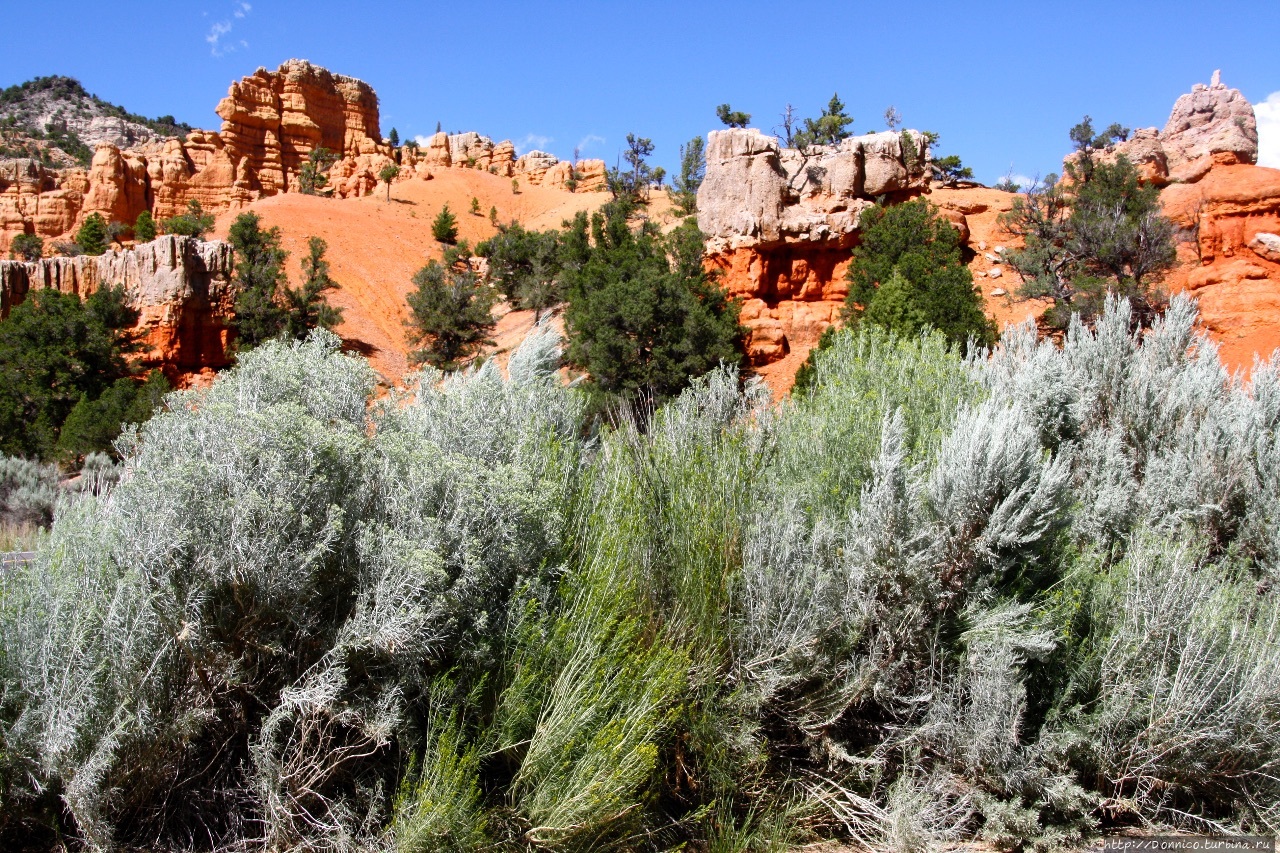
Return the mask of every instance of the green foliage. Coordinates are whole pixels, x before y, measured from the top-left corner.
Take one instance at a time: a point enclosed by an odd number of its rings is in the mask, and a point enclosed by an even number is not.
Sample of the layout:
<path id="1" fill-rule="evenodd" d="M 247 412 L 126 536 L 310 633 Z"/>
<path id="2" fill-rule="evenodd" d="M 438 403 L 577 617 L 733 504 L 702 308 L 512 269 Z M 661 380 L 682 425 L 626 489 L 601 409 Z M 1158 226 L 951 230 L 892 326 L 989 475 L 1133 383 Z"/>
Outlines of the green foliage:
<path id="1" fill-rule="evenodd" d="M 93 156 L 93 150 L 73 131 L 68 128 L 63 120 L 57 119 L 45 125 L 43 136 L 50 146 L 61 150 L 74 159 L 81 168 L 88 168 L 91 164 Z"/>
<path id="2" fill-rule="evenodd" d="M 1025 247 L 1008 255 L 1010 263 L 1022 278 L 1021 294 L 1029 298 L 1048 298 L 1054 303 L 1044 317 L 1050 325 L 1065 330 L 1076 312 L 1089 322 L 1101 312 L 1108 292 L 1130 299 L 1143 326 L 1151 323 L 1164 302 L 1157 285 L 1177 261 L 1173 224 L 1161 214 L 1158 188 L 1141 183 L 1136 167 L 1122 155 L 1109 163 L 1093 161 L 1092 146 L 1121 135 L 1114 127 L 1096 138 L 1087 119 L 1072 130 L 1072 139 L 1080 146 L 1077 160 L 1068 163 L 1068 180 L 1058 184 L 1050 179 L 1030 188 L 1001 219 L 1004 228 L 1021 237 Z"/>
<path id="3" fill-rule="evenodd" d="M 850 288 L 845 311 L 846 320 L 853 324 L 865 322 L 881 326 L 908 337 L 926 328 L 936 328 L 951 342 L 966 346 L 971 339 L 981 346 L 995 342 L 994 324 L 983 313 L 981 295 L 975 290 L 971 274 L 963 262 L 958 233 L 926 200 L 921 199 L 893 206 L 873 208 L 863 214 L 861 239 L 848 273 Z"/>
<path id="4" fill-rule="evenodd" d="M 105 252 L 108 244 L 107 224 L 104 218 L 95 212 L 88 215 L 76 233 L 75 240 L 76 244 L 80 246 L 84 254 L 92 256 L 101 255 Z"/>
<path id="5" fill-rule="evenodd" d="M 959 155 L 947 155 L 932 160 L 932 165 L 936 177 L 946 186 L 953 186 L 961 180 L 972 180 L 974 176 L 972 169 L 963 165 Z"/>
<path id="6" fill-rule="evenodd" d="M 844 112 L 845 106 L 840 100 L 834 93 L 827 106 L 817 119 L 803 119 L 803 129 L 792 134 L 792 145 L 803 150 L 814 145 L 835 145 L 852 134 L 848 128 L 855 120 Z"/>
<path id="7" fill-rule="evenodd" d="M 29 261 L 39 260 L 43 256 L 44 242 L 42 238 L 34 234 L 21 233 L 15 236 L 11 243 L 11 253 L 22 260 Z"/>
<path id="8" fill-rule="evenodd" d="M 302 341 L 316 328 L 331 329 L 341 321 L 342 310 L 330 305 L 325 294 L 341 287 L 329 274 L 329 262 L 323 257 L 328 245 L 320 237 L 310 237 L 308 244 L 308 255 L 301 261 L 303 280 L 300 287 L 295 289 L 286 285 L 282 288 L 284 315 L 283 335 L 287 338 Z"/>
<path id="9" fill-rule="evenodd" d="M 496 294 L 469 266 L 462 252 L 446 254 L 445 264 L 432 260 L 412 277 L 415 289 L 407 296 L 411 316 L 406 320 L 411 343 L 420 347 L 409 355 L 413 364 L 426 364 L 442 370 L 456 370 L 477 355 L 483 346 L 492 342 L 489 337 L 496 322 L 491 313 Z"/>
<path id="10" fill-rule="evenodd" d="M 684 224 L 664 238 L 650 225 L 633 232 L 627 223 L 628 205 L 613 203 L 591 218 L 589 246 L 586 215 L 576 218 L 565 235 L 568 257 L 577 256 L 562 274 L 568 301 L 565 318 L 569 339 L 568 361 L 589 373 L 592 387 L 607 395 L 625 397 L 641 392 L 659 400 L 678 393 L 690 380 L 722 362 L 735 365 L 741 358 L 741 331 L 737 321 L 739 306 L 703 272 L 701 261 L 703 237 L 694 224 Z"/>
<path id="11" fill-rule="evenodd" d="M 127 424 L 140 424 L 147 421 L 173 388 L 159 370 L 152 370 L 141 383 L 132 377 L 121 377 L 108 387 L 95 400 L 83 395 L 71 410 L 61 430 L 56 447 L 58 455 L 63 459 L 74 460 L 96 452 L 116 455 L 113 445 Z"/>
<path id="12" fill-rule="evenodd" d="M 190 199 L 185 213 L 162 221 L 161 228 L 165 234 L 188 236 L 203 240 L 207 233 L 213 229 L 215 224 L 215 217 L 211 214 L 206 214 L 197 199 Z"/>
<path id="13" fill-rule="evenodd" d="M 236 258 L 234 280 L 237 290 L 234 311 L 237 349 L 241 351 L 251 349 L 281 334 L 287 323 L 286 311 L 280 301 L 285 284 L 285 262 L 288 254 L 280 247 L 281 237 L 278 227 L 263 229 L 259 215 L 251 211 L 239 215 L 231 226 L 229 236 Z"/>
<path id="14" fill-rule="evenodd" d="M 466 743 L 456 717 L 445 722 L 429 738 L 419 769 L 412 761 L 402 782 L 395 806 L 391 830 L 398 853 L 468 853 L 492 843 L 486 831 L 487 823 L 479 780 L 480 758 L 476 745 Z"/>
<path id="15" fill-rule="evenodd" d="M 685 216 L 696 213 L 696 194 L 705 176 L 706 165 L 704 150 L 704 139 L 700 136 L 696 136 L 680 149 L 681 166 L 679 176 L 672 182 L 677 207 Z"/>
<path id="16" fill-rule="evenodd" d="M 1007 193 L 1016 193 L 1020 192 L 1022 188 L 1018 182 L 1014 180 L 1012 174 L 1008 174 L 992 185 L 992 188 Z"/>
<path id="17" fill-rule="evenodd" d="M 46 459 L 52 459 L 63 424 L 83 395 L 95 399 L 129 371 L 124 356 L 135 348 L 130 331 L 138 315 L 127 306 L 123 286 L 100 288 L 82 302 L 78 296 L 49 289 L 35 290 L 0 323 L 0 453 Z"/>
<path id="18" fill-rule="evenodd" d="M 480 204 L 478 198 L 472 196 L 469 213 L 474 216 L 479 216 L 483 215 L 481 211 Z"/>
<path id="19" fill-rule="evenodd" d="M 729 104 L 725 103 L 720 105 L 716 108 L 716 115 L 725 126 L 732 128 L 746 128 L 751 119 L 751 115 L 740 111 L 732 111 Z"/>
<path id="20" fill-rule="evenodd" d="M 450 211 L 447 202 L 432 222 L 432 236 L 439 242 L 447 244 L 453 244 L 457 242 L 458 231 L 456 216 Z"/>
<path id="21" fill-rule="evenodd" d="M 514 305 L 525 310 L 534 310 L 537 316 L 564 300 L 560 279 L 564 261 L 559 236 L 556 232 L 538 232 L 526 230 L 517 221 L 507 225 L 498 225 L 498 234 L 478 245 L 476 251 L 478 255 L 489 259 L 488 280 Z"/>
<path id="22" fill-rule="evenodd" d="M 393 127 L 389 132 L 388 141 L 392 149 L 400 147 L 400 138 L 397 130 Z"/>
<path id="23" fill-rule="evenodd" d="M 337 154 L 324 147 L 316 147 L 309 152 L 307 161 L 303 163 L 299 171 L 299 193 L 314 195 L 328 184 L 327 170 L 338 160 Z"/>
<path id="24" fill-rule="evenodd" d="M 511 182 L 511 186 L 512 194 L 516 195 L 520 194 L 520 186 L 518 178 L 512 178 Z"/>
<path id="25" fill-rule="evenodd" d="M 400 167 L 393 163 L 388 163 L 378 172 L 378 179 L 386 184 L 387 188 L 387 201 L 391 201 L 391 188 L 392 182 L 400 175 Z"/>
<path id="26" fill-rule="evenodd" d="M 624 199 L 634 203 L 647 201 L 650 183 L 660 183 L 666 171 L 650 167 L 646 160 L 653 153 L 654 145 L 650 139 L 637 137 L 634 133 L 627 133 L 627 149 L 622 158 L 631 169 L 625 171 L 618 165 L 608 170 L 606 177 L 607 185 L 615 200 Z"/>
<path id="27" fill-rule="evenodd" d="M 0 106 L 9 107 L 20 106 L 34 94 L 49 93 L 55 100 L 68 101 L 87 99 L 104 114 L 121 118 L 133 123 L 143 125 L 163 136 L 184 136 L 193 129 L 189 124 L 177 122 L 171 114 L 152 119 L 128 112 L 122 107 L 105 101 L 88 92 L 77 79 L 61 76 L 47 76 L 32 79 L 21 84 L 10 86 L 0 92 Z"/>
<path id="28" fill-rule="evenodd" d="M 496 206 L 491 206 L 489 213 L 489 223 L 495 227 L 499 226 L 498 212 L 497 211 Z"/>
<path id="29" fill-rule="evenodd" d="M 133 229 L 134 238 L 136 242 L 141 243 L 149 242 L 155 239 L 157 235 L 157 225 L 149 210 L 143 210 L 138 216 L 134 224 Z"/>
<path id="30" fill-rule="evenodd" d="M 1280 576 L 1280 361 L 1258 362 L 1248 380 L 1226 374 L 1188 299 L 1177 296 L 1157 323 L 1137 334 L 1129 304 L 1111 299 L 1092 328 L 1077 320 L 1060 341 L 1038 340 L 1032 325 L 1012 328 L 995 351 L 964 357 L 938 331 L 902 337 L 870 323 L 829 334 L 805 393 L 775 405 L 761 383 L 718 368 L 651 410 L 593 430 L 584 393 L 559 381 L 559 339 L 537 332 L 510 356 L 505 377 L 494 362 L 446 376 L 430 368 L 376 402 L 373 372 L 322 329 L 302 343 L 269 341 L 203 392 L 187 392 L 119 444 L 126 458 L 118 482 L 94 460 L 88 489 L 53 491 L 56 471 L 0 459 L 0 501 L 27 489 L 24 511 L 60 508 L 34 563 L 0 572 L 0 844 L 7 847 L 183 848 L 358 849 L 786 849 L 820 839 L 878 849 L 922 849 L 972 841 L 1003 849 L 1079 849 L 1116 826 L 1273 835 L 1280 829 Z M 595 244 L 585 217 L 560 236 L 565 256 L 587 268 L 622 232 Z M 668 246 L 667 263 L 682 270 L 696 254 Z M 608 210 L 598 229 L 630 229 Z"/>

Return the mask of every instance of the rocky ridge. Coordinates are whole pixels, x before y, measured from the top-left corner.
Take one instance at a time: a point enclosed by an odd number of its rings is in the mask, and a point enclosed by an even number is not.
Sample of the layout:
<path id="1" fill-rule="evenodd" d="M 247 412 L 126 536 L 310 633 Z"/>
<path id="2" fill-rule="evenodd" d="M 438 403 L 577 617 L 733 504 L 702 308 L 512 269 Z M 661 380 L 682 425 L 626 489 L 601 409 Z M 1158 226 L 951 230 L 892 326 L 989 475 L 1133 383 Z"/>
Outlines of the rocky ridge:
<path id="1" fill-rule="evenodd" d="M 706 148 L 707 170 L 697 198 L 699 227 L 707 237 L 706 264 L 730 292 L 743 300 L 741 319 L 749 331 L 747 350 L 753 365 L 764 365 L 779 361 L 794 349 L 808 350 L 826 328 L 837 320 L 848 290 L 844 277 L 857 236 L 860 214 L 879 198 L 903 199 L 928 191 L 931 172 L 927 140 L 917 131 L 885 132 L 850 137 L 837 144 L 797 149 L 784 147 L 778 140 L 755 129 L 730 129 L 710 132 Z"/>
<path id="2" fill-rule="evenodd" d="M 232 290 L 233 259 L 230 244 L 178 236 L 163 236 L 129 250 L 112 250 L 100 256 L 54 257 L 32 262 L 0 260 L 0 317 L 7 317 L 11 309 L 22 302 L 32 289 L 49 288 L 86 297 L 103 286 L 124 286 L 128 302 L 140 314 L 136 328 L 144 347 L 140 359 L 146 366 L 163 366 L 178 374 L 228 366 L 229 325 L 234 294 Z"/>
<path id="3" fill-rule="evenodd" d="M 511 141 L 497 143 L 477 133 L 436 134 L 427 146 L 394 148 L 381 138 L 377 95 L 368 84 L 297 59 L 285 62 L 275 72 L 262 69 L 234 83 L 215 110 L 223 120 L 220 131 L 194 130 L 184 138 L 149 138 L 132 147 L 122 148 L 118 139 L 104 139 L 97 144 L 89 168 L 56 169 L 30 158 L 0 160 L 0 252 L 6 252 L 14 235 L 25 232 L 49 238 L 68 237 L 91 212 L 111 220 L 132 223 L 144 209 L 160 219 L 180 214 L 192 199 L 214 213 L 245 206 L 255 200 L 299 189 L 299 175 L 311 152 L 322 147 L 337 155 L 325 192 L 339 197 L 359 197 L 373 192 L 382 168 L 395 161 L 402 167 L 399 180 L 430 179 L 433 169 L 471 167 L 538 185 L 567 189 L 590 190 L 604 188 L 604 162 L 596 159 L 569 165 L 539 151 L 517 158 Z"/>

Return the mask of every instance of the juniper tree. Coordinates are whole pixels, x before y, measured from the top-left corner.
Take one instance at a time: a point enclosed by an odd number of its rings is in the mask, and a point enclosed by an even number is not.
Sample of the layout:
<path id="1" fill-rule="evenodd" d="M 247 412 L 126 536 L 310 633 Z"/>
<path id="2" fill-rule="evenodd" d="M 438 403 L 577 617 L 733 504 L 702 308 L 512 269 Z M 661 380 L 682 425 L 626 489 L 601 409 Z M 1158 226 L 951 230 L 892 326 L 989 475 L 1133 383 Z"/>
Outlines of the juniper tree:
<path id="1" fill-rule="evenodd" d="M 1009 254 L 1009 262 L 1022 279 L 1021 294 L 1029 298 L 1048 298 L 1054 303 L 1044 316 L 1053 327 L 1066 329 L 1074 312 L 1089 321 L 1100 312 L 1107 292 L 1130 298 L 1140 323 L 1149 324 L 1164 301 L 1156 286 L 1177 261 L 1173 224 L 1161 214 L 1158 188 L 1142 182 L 1135 166 L 1122 154 L 1110 162 L 1097 161 L 1094 150 L 1125 136 L 1127 130 L 1115 125 L 1096 135 L 1087 116 L 1070 133 L 1078 154 L 1067 161 L 1067 179 L 1059 183 L 1053 174 L 1031 188 L 1001 218 L 1002 226 L 1023 239 L 1023 248 Z"/>
<path id="2" fill-rule="evenodd" d="M 102 255 L 106 250 L 108 243 L 107 223 L 99 213 L 94 212 L 88 215 L 76 233 L 75 242 L 86 255 Z"/>
<path id="3" fill-rule="evenodd" d="M 680 149 L 681 166 L 679 175 L 673 180 L 673 188 L 678 209 L 687 216 L 696 212 L 696 195 L 705 175 L 706 165 L 704 150 L 704 139 L 700 136 L 696 136 Z"/>
<path id="4" fill-rule="evenodd" d="M 806 118 L 803 122 L 803 129 L 794 133 L 792 137 L 795 146 L 802 149 L 815 145 L 833 145 L 850 136 L 851 132 L 848 128 L 855 120 L 844 112 L 845 106 L 834 93 L 827 106 L 817 119 Z"/>
<path id="5" fill-rule="evenodd" d="M 299 172 L 299 193 L 314 195 L 328 184 L 327 170 L 339 159 L 335 153 L 324 147 L 316 147 L 309 152 L 307 160 L 302 165 Z"/>
<path id="6" fill-rule="evenodd" d="M 63 422 L 83 396 L 93 401 L 116 381 L 131 374 L 126 357 L 137 349 L 132 329 L 138 314 L 127 303 L 123 286 L 102 286 L 83 301 L 76 295 L 45 288 L 34 290 L 0 322 L 0 453 L 52 459 Z"/>
<path id="7" fill-rule="evenodd" d="M 919 199 L 902 204 L 874 208 L 862 214 L 861 244 L 855 248 L 847 276 L 850 284 L 844 314 L 846 321 L 852 324 L 863 322 L 877 324 L 907 337 L 927 328 L 937 329 L 952 343 L 964 346 L 972 339 L 982 346 L 995 342 L 994 324 L 985 316 L 982 299 L 963 260 L 958 232 L 927 200 Z"/>
<path id="8" fill-rule="evenodd" d="M 425 364 L 444 370 L 456 370 L 474 358 L 486 344 L 491 343 L 490 336 L 495 323 L 491 310 L 495 299 L 495 291 L 482 281 L 466 261 L 467 247 L 465 242 L 455 249 L 446 250 L 444 263 L 432 260 L 413 276 L 414 289 L 406 296 L 411 313 L 406 322 L 410 342 L 419 348 L 410 353 L 410 361 L 415 364 Z"/>
<path id="9" fill-rule="evenodd" d="M 216 218 L 211 214 L 205 213 L 198 199 L 189 199 L 185 213 L 165 220 L 160 224 L 165 234 L 189 236 L 202 240 L 206 234 L 214 228 Z"/>
<path id="10" fill-rule="evenodd" d="M 157 225 L 150 211 L 148 210 L 143 210 L 136 219 L 133 228 L 134 237 L 135 241 L 142 243 L 149 242 L 155 239 L 157 235 Z"/>
<path id="11" fill-rule="evenodd" d="M 439 243 L 452 244 L 457 241 L 458 230 L 456 216 L 450 211 L 447 202 L 433 221 L 432 228 L 432 235 Z"/>
<path id="12" fill-rule="evenodd" d="M 329 291 L 338 289 L 340 285 L 332 279 L 329 273 L 330 266 L 324 255 L 328 245 L 322 238 L 312 236 L 308 242 L 308 254 L 302 261 L 301 267 L 303 279 L 299 288 L 283 287 L 284 316 L 283 331 L 284 337 L 303 341 L 314 328 L 331 329 L 341 321 L 342 310 L 329 304 L 325 295 Z"/>
<path id="13" fill-rule="evenodd" d="M 382 167 L 378 174 L 379 180 L 387 185 L 387 201 L 391 201 L 391 186 L 393 181 L 397 178 L 400 173 L 400 167 L 393 163 L 388 163 Z"/>
<path id="14" fill-rule="evenodd" d="M 716 115 L 725 126 L 732 128 L 745 128 L 749 123 L 751 118 L 750 114 L 744 112 L 731 110 L 730 104 L 725 103 L 720 105 L 716 108 Z"/>
<path id="15" fill-rule="evenodd" d="M 665 238 L 648 222 L 635 232 L 628 225 L 629 204 L 613 202 L 591 217 L 589 242 L 587 217 L 581 213 L 564 234 L 566 258 L 575 256 L 562 273 L 568 303 L 564 316 L 569 339 L 568 360 L 589 374 L 591 385 L 603 394 L 627 396 L 642 392 L 660 400 L 679 392 L 691 380 L 719 363 L 736 364 L 741 360 L 741 330 L 738 324 L 738 304 L 707 276 L 701 265 L 703 237 L 693 224 L 682 225 Z"/>
<path id="16" fill-rule="evenodd" d="M 15 236 L 11 243 L 11 253 L 21 260 L 30 261 L 38 260 L 43 256 L 44 242 L 42 238 L 35 234 L 22 233 Z"/>
<path id="17" fill-rule="evenodd" d="M 235 255 L 234 282 L 237 288 L 233 318 L 236 331 L 236 347 L 241 351 L 255 347 L 281 334 L 285 327 L 287 314 L 281 303 L 287 254 L 280 245 L 281 237 L 278 227 L 263 229 L 259 215 L 251 211 L 239 215 L 230 227 L 230 239 Z"/>

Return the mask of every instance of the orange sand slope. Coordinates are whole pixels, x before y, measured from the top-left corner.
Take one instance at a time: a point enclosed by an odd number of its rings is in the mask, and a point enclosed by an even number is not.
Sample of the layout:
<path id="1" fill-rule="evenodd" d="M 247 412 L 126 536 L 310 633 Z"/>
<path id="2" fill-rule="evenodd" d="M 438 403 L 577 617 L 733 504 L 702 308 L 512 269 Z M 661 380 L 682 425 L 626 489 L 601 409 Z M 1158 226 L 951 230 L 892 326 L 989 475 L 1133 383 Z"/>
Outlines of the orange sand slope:
<path id="1" fill-rule="evenodd" d="M 429 180 L 416 178 L 392 184 L 390 203 L 382 184 L 372 196 L 343 200 L 287 193 L 255 201 L 247 208 L 259 214 L 265 227 L 279 227 L 289 257 L 287 268 L 291 284 L 299 281 L 309 238 L 316 235 L 327 241 L 331 275 L 342 287 L 329 300 L 345 311 L 338 332 L 351 347 L 368 355 L 375 368 L 392 383 L 400 380 L 409 369 L 404 324 L 412 275 L 430 259 L 442 257 L 442 246 L 431 237 L 431 224 L 446 203 L 457 218 L 459 236 L 473 245 L 497 232 L 487 216 L 491 207 L 496 207 L 500 222 L 518 221 L 530 229 L 556 228 L 577 212 L 595 210 L 609 198 L 605 193 L 576 193 L 530 186 L 513 195 L 510 179 L 470 169 L 441 169 Z M 500 344 L 508 343 L 507 326 L 529 327 L 531 320 L 513 315 L 504 317 L 497 330 Z M 219 216 L 214 237 L 224 240 L 238 211 Z M 471 198 L 478 199 L 482 215 L 470 215 Z"/>

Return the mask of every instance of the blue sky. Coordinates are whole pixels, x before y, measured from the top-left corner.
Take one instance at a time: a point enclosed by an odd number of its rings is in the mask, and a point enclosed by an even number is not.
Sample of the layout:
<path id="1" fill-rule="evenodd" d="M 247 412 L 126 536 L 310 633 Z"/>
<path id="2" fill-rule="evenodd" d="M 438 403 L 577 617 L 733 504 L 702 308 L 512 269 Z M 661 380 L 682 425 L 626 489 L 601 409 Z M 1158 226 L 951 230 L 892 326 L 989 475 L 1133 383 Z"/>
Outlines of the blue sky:
<path id="1" fill-rule="evenodd" d="M 788 101 L 800 115 L 815 115 L 837 90 L 861 133 L 882 129 L 885 107 L 894 105 L 909 126 L 941 133 L 941 153 L 957 153 L 988 184 L 1009 171 L 1026 176 L 1058 170 L 1070 127 L 1087 112 L 1101 125 L 1162 126 L 1176 97 L 1221 68 L 1224 80 L 1256 104 L 1277 93 L 1261 114 L 1274 125 L 1275 165 L 1280 165 L 1280 63 L 1274 41 L 1280 29 L 1280 2 L 1089 0 L 1070 2 L 914 2 L 725 3 L 671 2 L 404 2 L 363 5 L 316 0 L 304 4 L 265 0 L 215 0 L 177 3 L 140 0 L 114 7 L 71 0 L 50 13 L 48 3 L 9 3 L 4 16 L 10 47 L 0 53 L 0 86 L 51 73 L 75 76 L 99 96 L 150 116 L 170 113 L 198 127 L 219 128 L 213 109 L 234 79 L 295 56 L 365 80 L 380 94 L 383 134 L 396 126 L 402 138 L 431 133 L 439 120 L 446 130 L 471 130 L 568 157 L 575 147 L 613 163 L 629 131 L 654 139 L 655 163 L 674 168 L 681 142 L 719 126 L 713 111 L 721 101 L 753 114 L 753 125 L 769 130 Z"/>

